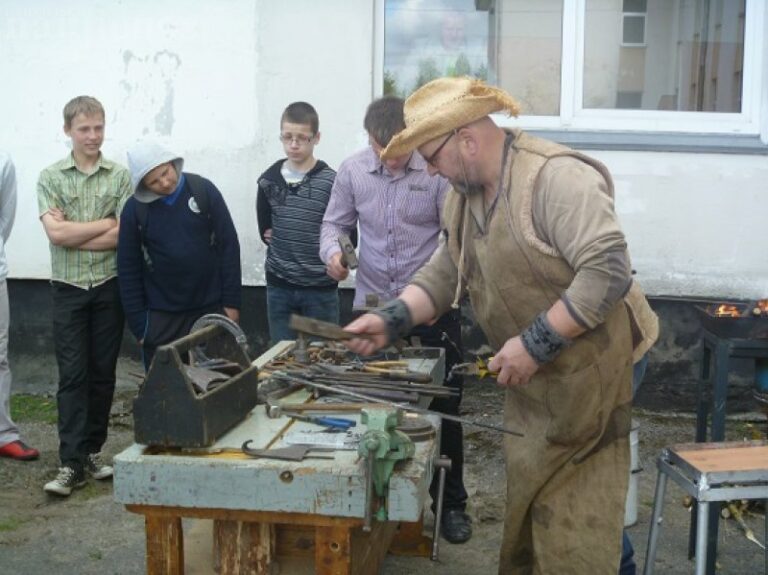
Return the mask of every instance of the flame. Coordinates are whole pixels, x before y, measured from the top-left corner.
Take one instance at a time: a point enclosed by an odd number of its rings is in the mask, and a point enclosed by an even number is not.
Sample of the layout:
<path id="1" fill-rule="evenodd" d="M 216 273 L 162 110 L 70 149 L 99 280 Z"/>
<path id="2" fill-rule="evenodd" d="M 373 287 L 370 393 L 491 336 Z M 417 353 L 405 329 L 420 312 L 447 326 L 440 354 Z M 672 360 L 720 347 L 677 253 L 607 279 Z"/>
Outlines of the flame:
<path id="1" fill-rule="evenodd" d="M 759 310 L 760 314 L 768 314 L 768 299 L 762 299 L 757 302 L 755 308 Z"/>
<path id="2" fill-rule="evenodd" d="M 740 317 L 741 314 L 739 309 L 736 306 L 728 304 L 721 304 L 716 308 L 714 315 L 717 317 Z"/>

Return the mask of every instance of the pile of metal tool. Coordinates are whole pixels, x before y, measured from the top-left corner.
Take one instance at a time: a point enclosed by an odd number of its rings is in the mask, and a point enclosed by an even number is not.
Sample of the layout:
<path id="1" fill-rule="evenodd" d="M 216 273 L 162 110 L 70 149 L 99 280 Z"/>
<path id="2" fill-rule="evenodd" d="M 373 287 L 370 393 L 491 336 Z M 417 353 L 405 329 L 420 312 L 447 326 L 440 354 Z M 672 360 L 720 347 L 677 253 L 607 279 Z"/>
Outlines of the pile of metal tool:
<path id="1" fill-rule="evenodd" d="M 446 397 L 456 395 L 457 391 L 432 383 L 432 375 L 408 370 L 407 360 L 388 360 L 363 362 L 359 360 L 353 360 L 341 364 L 317 363 L 304 366 L 289 366 L 273 372 L 271 376 L 281 379 L 296 378 L 324 385 L 331 389 L 325 389 L 323 393 L 334 395 L 333 389 L 344 391 L 349 391 L 367 395 L 374 398 L 417 404 L 424 398 Z"/>

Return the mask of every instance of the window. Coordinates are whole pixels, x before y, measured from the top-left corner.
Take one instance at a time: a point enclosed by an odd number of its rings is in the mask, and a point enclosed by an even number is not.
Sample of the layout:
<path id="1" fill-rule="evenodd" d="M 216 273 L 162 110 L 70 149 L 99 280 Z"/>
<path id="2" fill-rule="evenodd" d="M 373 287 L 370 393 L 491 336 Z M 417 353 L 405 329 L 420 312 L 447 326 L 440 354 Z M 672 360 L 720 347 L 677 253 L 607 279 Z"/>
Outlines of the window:
<path id="1" fill-rule="evenodd" d="M 647 8 L 646 0 L 623 0 L 622 31 L 621 46 L 645 46 L 645 41 L 646 10 Z"/>
<path id="2" fill-rule="evenodd" d="M 760 133 L 759 107 L 764 79 L 765 7 L 764 0 L 379 0 L 381 27 L 379 92 L 406 96 L 421 84 L 442 75 L 472 75 L 500 86 L 519 99 L 524 113 L 519 123 L 530 129 L 564 129 L 568 130 L 756 134 Z"/>

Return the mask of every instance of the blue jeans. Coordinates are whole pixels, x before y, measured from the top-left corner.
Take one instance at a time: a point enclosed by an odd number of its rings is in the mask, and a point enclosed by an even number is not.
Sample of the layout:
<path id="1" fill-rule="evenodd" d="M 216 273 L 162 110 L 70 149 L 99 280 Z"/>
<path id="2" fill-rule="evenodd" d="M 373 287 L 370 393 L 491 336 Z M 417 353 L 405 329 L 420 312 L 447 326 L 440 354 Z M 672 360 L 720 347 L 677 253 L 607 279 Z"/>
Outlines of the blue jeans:
<path id="1" fill-rule="evenodd" d="M 619 571 L 619 575 L 636 575 L 636 564 L 634 560 L 634 550 L 630 540 L 625 530 L 623 533 L 622 548 L 622 553 Z"/>
<path id="2" fill-rule="evenodd" d="M 267 305 L 270 336 L 273 343 L 283 340 L 292 340 L 296 338 L 295 332 L 289 328 L 289 320 L 292 313 L 336 324 L 339 322 L 339 297 L 337 288 L 323 289 L 303 288 L 299 289 L 267 286 Z"/>

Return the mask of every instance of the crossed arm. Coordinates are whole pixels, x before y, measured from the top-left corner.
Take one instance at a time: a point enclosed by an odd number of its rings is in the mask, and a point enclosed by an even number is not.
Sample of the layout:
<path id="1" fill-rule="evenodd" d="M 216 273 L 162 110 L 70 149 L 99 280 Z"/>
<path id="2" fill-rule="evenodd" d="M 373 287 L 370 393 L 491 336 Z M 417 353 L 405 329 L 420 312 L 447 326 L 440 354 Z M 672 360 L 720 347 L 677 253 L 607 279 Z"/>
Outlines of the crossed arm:
<path id="1" fill-rule="evenodd" d="M 63 211 L 57 208 L 51 208 L 40 217 L 48 237 L 52 244 L 63 247 L 85 250 L 102 251 L 116 249 L 119 230 L 119 221 L 114 217 L 109 217 L 89 222 L 78 222 L 68 221 Z"/>

